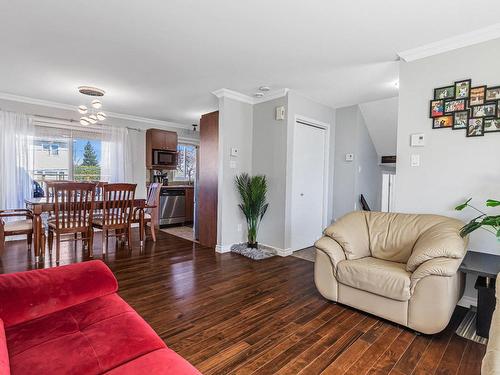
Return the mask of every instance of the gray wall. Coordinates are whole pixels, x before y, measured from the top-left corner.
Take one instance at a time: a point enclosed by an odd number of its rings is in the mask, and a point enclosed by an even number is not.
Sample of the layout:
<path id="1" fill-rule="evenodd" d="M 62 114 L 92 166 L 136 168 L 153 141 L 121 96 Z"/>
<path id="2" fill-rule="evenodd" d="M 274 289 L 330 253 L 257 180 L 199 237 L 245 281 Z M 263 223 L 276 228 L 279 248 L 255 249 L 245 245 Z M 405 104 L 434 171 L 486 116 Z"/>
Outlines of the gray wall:
<path id="1" fill-rule="evenodd" d="M 245 172 L 252 174 L 252 150 L 253 128 L 253 112 L 252 105 L 224 97 L 219 99 L 219 161 L 218 190 L 218 243 L 219 250 L 228 250 L 231 244 L 245 241 L 246 235 L 245 229 L 246 225 L 245 219 L 238 206 L 240 200 L 234 185 L 234 179 L 236 175 Z M 239 157 L 230 157 L 231 147 L 239 148 Z M 230 167 L 231 160 L 236 163 L 234 168 Z M 241 225 L 242 230 L 238 232 L 238 225 Z"/>
<path id="2" fill-rule="evenodd" d="M 432 97 L 434 88 L 449 85 L 458 80 L 472 78 L 472 85 L 500 85 L 499 63 L 500 57 L 500 39 L 492 41 L 408 63 L 400 62 L 400 85 L 397 166 L 397 182 L 395 192 L 395 209 L 402 212 L 436 213 L 468 220 L 477 215 L 472 211 L 455 212 L 453 208 L 467 198 L 472 197 L 475 204 L 483 208 L 483 202 L 489 198 L 500 198 L 500 133 L 489 133 L 483 137 L 465 138 L 465 130 L 431 129 L 431 121 L 428 117 L 429 109 L 429 101 Z M 500 243 L 483 230 L 472 234 L 469 249 L 476 251 L 498 253 L 500 249 Z M 411 148 L 409 144 L 412 133 L 424 133 L 426 145 L 420 148 Z M 421 155 L 421 167 L 410 167 L 410 157 L 412 153 Z"/>
<path id="3" fill-rule="evenodd" d="M 380 210 L 382 173 L 379 163 L 379 158 L 358 105 L 336 109 L 335 156 L 333 200 L 333 213 L 335 220 L 352 211 L 360 208 L 359 199 L 360 194 L 364 195 L 371 209 L 375 211 Z M 346 161 L 344 156 L 348 153 L 354 153 L 354 161 Z"/>
<path id="4" fill-rule="evenodd" d="M 253 140 L 252 173 L 267 175 L 269 189 L 268 196 L 269 207 L 267 212 L 263 219 L 259 232 L 259 241 L 265 244 L 279 248 L 284 248 L 285 238 L 284 233 L 285 217 L 286 165 L 286 142 L 287 120 L 275 120 L 275 108 L 279 106 L 285 106 L 287 112 L 288 101 L 286 96 L 280 98 L 254 105 L 253 108 Z"/>

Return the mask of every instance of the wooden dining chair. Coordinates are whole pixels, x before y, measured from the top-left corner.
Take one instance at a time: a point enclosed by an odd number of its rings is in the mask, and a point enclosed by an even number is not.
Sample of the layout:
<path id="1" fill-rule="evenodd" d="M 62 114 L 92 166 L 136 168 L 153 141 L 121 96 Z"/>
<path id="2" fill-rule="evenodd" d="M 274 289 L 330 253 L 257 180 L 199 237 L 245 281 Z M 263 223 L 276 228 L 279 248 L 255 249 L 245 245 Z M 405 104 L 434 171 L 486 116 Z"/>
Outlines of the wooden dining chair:
<path id="1" fill-rule="evenodd" d="M 24 209 L 12 209 L 8 210 L 0 210 L 0 252 L 3 252 L 5 245 L 5 238 L 9 236 L 26 235 L 28 252 L 30 251 L 32 242 L 33 234 L 33 226 L 32 215 L 31 211 Z M 24 219 L 11 221 L 10 220 L 6 221 L 3 219 L 12 217 L 21 217 Z"/>
<path id="2" fill-rule="evenodd" d="M 106 254 L 108 246 L 108 238 L 110 235 L 110 231 L 114 232 L 114 237 L 119 238 L 126 237 L 129 249 L 131 249 L 131 229 L 133 205 L 135 197 L 136 184 L 118 183 L 111 183 L 103 186 L 103 197 L 102 214 L 95 218 L 92 226 L 102 230 L 102 248 L 103 254 Z"/>
<path id="3" fill-rule="evenodd" d="M 160 201 L 161 183 L 151 183 L 148 188 L 146 203 L 144 210 L 144 232 L 145 228 L 149 224 L 153 241 L 156 242 L 156 235 L 155 230 L 158 225 L 159 209 Z M 135 209 L 133 214 L 132 221 L 134 223 L 140 223 L 139 209 Z"/>
<path id="4" fill-rule="evenodd" d="M 91 183 L 73 182 L 59 183 L 53 185 L 54 198 L 54 215 L 48 219 L 48 242 L 50 255 L 52 252 L 54 234 L 56 238 L 56 265 L 60 260 L 60 245 L 63 240 L 61 236 L 69 234 L 73 235 L 72 238 L 64 239 L 66 241 L 74 241 L 78 239 L 78 234 L 81 234 L 81 240 L 88 245 L 89 252 L 89 256 L 93 257 L 93 230 L 92 225 L 95 200 L 95 184 Z"/>

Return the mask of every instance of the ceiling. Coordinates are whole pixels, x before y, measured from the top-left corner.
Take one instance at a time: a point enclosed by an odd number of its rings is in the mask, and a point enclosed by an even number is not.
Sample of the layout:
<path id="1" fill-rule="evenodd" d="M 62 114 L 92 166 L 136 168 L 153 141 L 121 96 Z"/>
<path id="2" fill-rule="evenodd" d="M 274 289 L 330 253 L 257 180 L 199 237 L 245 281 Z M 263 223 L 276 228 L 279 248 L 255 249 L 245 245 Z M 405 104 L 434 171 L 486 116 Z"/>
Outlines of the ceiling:
<path id="1" fill-rule="evenodd" d="M 104 108 L 108 111 L 188 124 L 197 121 L 201 113 L 216 109 L 216 99 L 211 92 L 222 87 L 251 95 L 261 85 L 268 85 L 275 89 L 287 87 L 298 91 L 326 105 L 337 107 L 395 96 L 398 91 L 394 84 L 398 77 L 397 52 L 413 48 L 499 22 L 500 1 L 424 0 L 403 1 L 399 0 L 321 1 L 260 0 L 246 1 L 224 0 L 205 1 L 179 0 L 85 0 L 62 1 L 58 0 L 0 0 L 0 92 L 74 105 L 82 101 L 76 89 L 80 85 L 94 85 L 105 89 Z"/>
<path id="2" fill-rule="evenodd" d="M 359 105 L 362 114 L 369 132 L 371 138 L 374 144 L 376 151 L 379 156 L 387 156 L 396 155 L 397 141 L 398 100 L 398 97 L 391 98 L 368 102 Z"/>

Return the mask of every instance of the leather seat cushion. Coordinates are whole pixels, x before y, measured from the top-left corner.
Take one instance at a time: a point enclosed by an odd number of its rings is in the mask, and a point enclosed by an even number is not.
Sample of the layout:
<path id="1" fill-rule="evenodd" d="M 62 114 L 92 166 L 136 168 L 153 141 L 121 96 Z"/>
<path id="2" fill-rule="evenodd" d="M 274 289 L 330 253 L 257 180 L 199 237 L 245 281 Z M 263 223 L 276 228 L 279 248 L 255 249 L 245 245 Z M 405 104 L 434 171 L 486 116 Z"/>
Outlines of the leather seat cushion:
<path id="1" fill-rule="evenodd" d="M 340 261 L 337 266 L 337 278 L 342 284 L 389 298 L 401 301 L 408 301 L 410 298 L 410 277 L 411 273 L 406 271 L 406 264 L 388 261 L 371 257 L 366 257 L 360 259 Z"/>
<path id="2" fill-rule="evenodd" d="M 28 374 L 35 368 L 39 374 L 94 374 L 103 373 L 153 351 L 165 348 L 165 344 L 138 314 L 116 294 L 108 295 L 7 328 L 6 333 L 12 374 Z"/>
<path id="3" fill-rule="evenodd" d="M 19 220 L 8 222 L 5 223 L 4 229 L 6 232 L 23 231 L 27 231 L 32 230 L 32 221 L 31 219 L 27 219 L 25 220 Z"/>

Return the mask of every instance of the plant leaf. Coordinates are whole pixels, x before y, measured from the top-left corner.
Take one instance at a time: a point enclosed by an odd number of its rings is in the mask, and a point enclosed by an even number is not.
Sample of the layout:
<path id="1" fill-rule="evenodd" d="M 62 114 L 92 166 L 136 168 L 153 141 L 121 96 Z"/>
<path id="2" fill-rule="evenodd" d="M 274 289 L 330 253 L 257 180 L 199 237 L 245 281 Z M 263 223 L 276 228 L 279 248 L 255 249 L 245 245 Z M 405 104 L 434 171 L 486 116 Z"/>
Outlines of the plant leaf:
<path id="1" fill-rule="evenodd" d="M 495 207 L 500 206 L 500 201 L 496 200 L 488 199 L 486 202 L 486 206 L 491 207 Z"/>
<path id="2" fill-rule="evenodd" d="M 460 211 L 467 207 L 469 203 L 472 199 L 473 198 L 469 198 L 467 201 L 455 207 L 455 210 Z"/>

